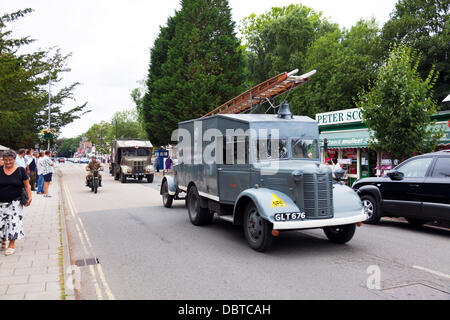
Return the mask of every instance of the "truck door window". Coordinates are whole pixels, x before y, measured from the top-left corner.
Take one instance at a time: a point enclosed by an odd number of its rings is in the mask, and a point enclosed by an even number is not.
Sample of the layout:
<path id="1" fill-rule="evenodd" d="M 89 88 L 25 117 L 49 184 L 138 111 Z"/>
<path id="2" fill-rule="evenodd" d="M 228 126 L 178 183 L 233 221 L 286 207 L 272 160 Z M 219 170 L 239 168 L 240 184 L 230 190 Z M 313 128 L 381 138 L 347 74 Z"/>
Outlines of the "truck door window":
<path id="1" fill-rule="evenodd" d="M 304 139 L 294 138 L 291 140 L 292 158 L 295 159 L 318 159 L 318 144 L 317 139 Z"/>
<path id="2" fill-rule="evenodd" d="M 267 160 L 282 159 L 286 159 L 290 156 L 288 154 L 287 143 L 287 139 L 275 139 L 265 138 L 263 139 L 257 139 L 256 144 L 257 156 L 257 160 Z"/>
<path id="3" fill-rule="evenodd" d="M 224 136 L 223 151 L 223 163 L 227 165 L 240 164 L 249 164 L 249 136 Z"/>

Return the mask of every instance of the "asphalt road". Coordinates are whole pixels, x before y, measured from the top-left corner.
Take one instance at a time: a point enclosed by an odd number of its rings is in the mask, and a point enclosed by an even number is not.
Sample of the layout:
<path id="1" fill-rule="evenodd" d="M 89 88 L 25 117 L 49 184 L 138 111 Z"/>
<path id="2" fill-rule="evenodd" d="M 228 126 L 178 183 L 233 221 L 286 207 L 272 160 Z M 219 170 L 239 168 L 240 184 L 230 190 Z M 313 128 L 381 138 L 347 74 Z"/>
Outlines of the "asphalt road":
<path id="1" fill-rule="evenodd" d="M 77 267 L 75 274 L 78 299 L 223 299 L 227 300 L 260 299 L 281 299 L 285 300 L 310 299 L 450 299 L 450 228 L 429 226 L 414 229 L 401 219 L 383 219 L 381 224 L 376 226 L 364 225 L 356 230 L 354 238 L 345 245 L 337 245 L 328 241 L 322 230 L 294 231 L 281 233 L 268 252 L 258 253 L 249 248 L 240 229 L 227 222 L 216 219 L 212 225 L 197 228 L 190 223 L 183 201 L 175 201 L 171 209 L 164 208 L 159 193 L 161 177 L 156 177 L 153 183 L 133 181 L 123 184 L 104 171 L 103 187 L 94 195 L 84 184 L 84 165 L 68 163 L 60 165 L 73 264 L 97 257 L 100 263 Z"/>

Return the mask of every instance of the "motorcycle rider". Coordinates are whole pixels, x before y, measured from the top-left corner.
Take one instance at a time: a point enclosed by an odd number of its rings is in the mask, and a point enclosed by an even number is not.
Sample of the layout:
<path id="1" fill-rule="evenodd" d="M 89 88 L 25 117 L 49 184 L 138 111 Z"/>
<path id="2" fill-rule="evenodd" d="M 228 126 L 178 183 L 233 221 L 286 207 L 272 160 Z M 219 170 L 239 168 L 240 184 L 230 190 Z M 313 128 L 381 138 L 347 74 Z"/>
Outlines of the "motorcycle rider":
<path id="1" fill-rule="evenodd" d="M 89 185 L 88 181 L 92 178 L 94 170 L 104 170 L 104 169 L 100 162 L 97 160 L 95 155 L 93 155 L 90 161 L 86 167 L 86 171 L 90 171 L 86 177 L 86 186 L 90 186 Z M 99 183 L 99 187 L 103 186 L 101 185 L 102 177 L 100 173 L 100 172 L 98 173 Z"/>

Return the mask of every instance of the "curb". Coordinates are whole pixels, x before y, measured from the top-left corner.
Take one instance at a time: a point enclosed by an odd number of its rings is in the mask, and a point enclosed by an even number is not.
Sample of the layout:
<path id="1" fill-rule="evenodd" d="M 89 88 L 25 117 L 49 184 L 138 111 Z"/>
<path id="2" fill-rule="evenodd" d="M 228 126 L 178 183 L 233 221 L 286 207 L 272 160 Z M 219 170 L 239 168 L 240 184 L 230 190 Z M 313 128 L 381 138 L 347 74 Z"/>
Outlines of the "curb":
<path id="1" fill-rule="evenodd" d="M 63 259 L 62 268 L 62 293 L 64 298 L 66 298 L 62 300 L 76 300 L 76 297 L 74 289 L 74 281 L 72 277 L 72 266 L 70 254 L 70 249 L 67 230 L 66 219 L 66 209 L 63 190 L 62 180 L 63 174 L 58 168 L 58 179 L 60 190 L 59 209 L 60 223 L 61 227 L 62 249 L 62 261 Z"/>

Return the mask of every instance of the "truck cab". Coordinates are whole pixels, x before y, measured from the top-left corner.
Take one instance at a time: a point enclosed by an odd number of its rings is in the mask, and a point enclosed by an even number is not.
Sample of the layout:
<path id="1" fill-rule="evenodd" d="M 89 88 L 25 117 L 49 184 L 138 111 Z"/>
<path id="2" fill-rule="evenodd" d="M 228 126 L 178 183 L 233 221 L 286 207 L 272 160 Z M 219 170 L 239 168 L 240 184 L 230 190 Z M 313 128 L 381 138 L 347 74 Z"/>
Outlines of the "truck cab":
<path id="1" fill-rule="evenodd" d="M 173 200 L 185 200 L 190 220 L 195 225 L 211 224 L 215 213 L 220 218 L 242 227 L 249 246 L 259 252 L 268 249 L 274 237 L 284 230 L 323 228 L 328 238 L 336 243 L 345 243 L 353 237 L 356 226 L 367 218 L 357 193 L 350 188 L 333 179 L 331 168 L 319 161 L 319 132 L 317 122 L 309 117 L 292 115 L 288 103 L 284 103 L 279 109 L 278 114 L 219 114 L 179 123 L 178 136 L 178 163 L 174 168 L 174 175 L 162 178 L 161 191 L 164 206 L 171 207 Z"/>
<path id="2" fill-rule="evenodd" d="M 113 140 L 111 147 L 111 155 L 110 172 L 114 177 L 115 180 L 119 180 L 123 183 L 127 183 L 127 179 L 132 178 L 140 180 L 146 178 L 149 183 L 153 182 L 154 176 L 154 169 L 151 162 L 152 146 L 151 142 L 147 140 L 130 139 L 128 140 Z"/>

